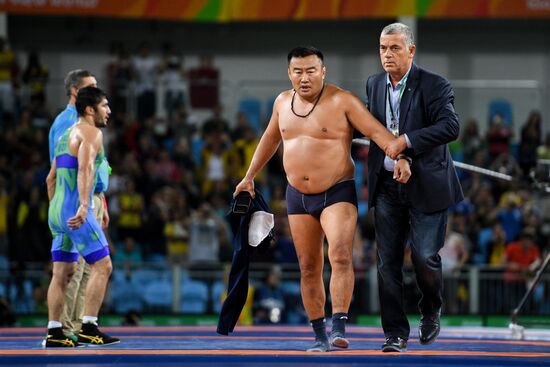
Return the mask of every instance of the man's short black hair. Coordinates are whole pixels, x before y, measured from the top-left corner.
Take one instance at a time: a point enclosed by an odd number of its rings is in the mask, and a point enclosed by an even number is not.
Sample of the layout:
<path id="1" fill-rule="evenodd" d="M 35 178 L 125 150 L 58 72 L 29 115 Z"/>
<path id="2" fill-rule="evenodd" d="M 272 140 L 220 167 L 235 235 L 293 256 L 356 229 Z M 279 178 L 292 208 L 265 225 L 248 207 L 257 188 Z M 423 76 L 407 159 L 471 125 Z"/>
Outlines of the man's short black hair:
<path id="1" fill-rule="evenodd" d="M 90 106 L 96 109 L 96 108 L 106 96 L 104 91 L 96 87 L 89 86 L 79 90 L 77 95 L 75 104 L 77 112 L 79 116 L 84 116 L 86 107 Z"/>
<path id="2" fill-rule="evenodd" d="M 288 63 L 290 64 L 291 59 L 295 57 L 297 58 L 301 58 L 313 55 L 316 55 L 321 61 L 322 64 L 324 59 L 322 52 L 316 48 L 312 46 L 298 46 L 300 47 L 296 47 L 289 52 L 288 55 L 287 60 L 288 58 Z"/>

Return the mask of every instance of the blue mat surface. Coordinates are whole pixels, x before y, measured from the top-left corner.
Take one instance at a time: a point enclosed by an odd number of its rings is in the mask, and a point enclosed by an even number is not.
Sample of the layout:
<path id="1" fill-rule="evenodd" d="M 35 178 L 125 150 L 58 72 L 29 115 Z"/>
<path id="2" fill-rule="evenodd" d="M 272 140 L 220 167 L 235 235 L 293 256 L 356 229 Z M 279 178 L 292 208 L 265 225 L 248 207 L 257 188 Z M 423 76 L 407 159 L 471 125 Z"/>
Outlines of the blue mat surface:
<path id="1" fill-rule="evenodd" d="M 337 349 L 327 353 L 306 353 L 305 349 L 312 345 L 313 337 L 310 327 L 284 326 L 262 327 L 237 327 L 236 332 L 229 336 L 217 335 L 213 326 L 186 327 L 125 327 L 103 328 L 106 332 L 121 339 L 121 344 L 103 347 L 87 347 L 72 349 L 44 349 L 40 344 L 47 330 L 40 328 L 0 328 L 0 365 L 19 366 L 145 366 L 179 366 L 185 363 L 194 366 L 321 366 L 466 366 L 550 366 L 550 330 L 527 330 L 519 341 L 507 328 L 444 328 L 436 342 L 427 346 L 420 345 L 417 339 L 410 338 L 407 353 L 391 354 L 379 352 L 384 338 L 379 328 L 348 326 L 347 335 L 351 343 L 349 349 Z"/>

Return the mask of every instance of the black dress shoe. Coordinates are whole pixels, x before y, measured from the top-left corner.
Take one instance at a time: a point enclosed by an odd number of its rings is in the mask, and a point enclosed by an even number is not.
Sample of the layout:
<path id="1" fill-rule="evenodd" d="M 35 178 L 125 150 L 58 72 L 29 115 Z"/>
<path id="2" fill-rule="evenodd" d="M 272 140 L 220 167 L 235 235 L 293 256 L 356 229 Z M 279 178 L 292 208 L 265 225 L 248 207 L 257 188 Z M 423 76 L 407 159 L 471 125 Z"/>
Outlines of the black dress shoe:
<path id="1" fill-rule="evenodd" d="M 423 316 L 420 322 L 419 329 L 419 339 L 420 343 L 424 345 L 429 344 L 435 341 L 440 332 L 440 316 L 438 312 L 436 314 L 428 316 Z"/>
<path id="2" fill-rule="evenodd" d="M 388 339 L 387 337 L 385 342 L 382 346 L 382 352 L 406 352 L 407 350 L 407 340 L 404 339 L 400 337 L 389 337 Z"/>

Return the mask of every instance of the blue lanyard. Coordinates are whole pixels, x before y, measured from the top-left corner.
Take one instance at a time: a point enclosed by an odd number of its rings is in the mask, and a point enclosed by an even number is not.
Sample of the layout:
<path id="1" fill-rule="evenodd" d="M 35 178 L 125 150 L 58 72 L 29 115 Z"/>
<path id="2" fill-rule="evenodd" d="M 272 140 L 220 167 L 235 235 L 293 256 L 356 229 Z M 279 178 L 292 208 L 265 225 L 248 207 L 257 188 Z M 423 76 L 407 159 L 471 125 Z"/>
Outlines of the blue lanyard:
<path id="1" fill-rule="evenodd" d="M 394 113 L 391 94 L 392 94 L 391 86 L 392 85 L 388 84 L 387 89 L 387 98 L 390 110 L 390 130 L 394 136 L 398 136 L 398 127 L 399 111 L 399 107 L 396 111 L 396 113 Z M 399 91 L 398 101 L 397 105 L 399 106 L 401 101 L 402 96 L 404 92 L 406 84 L 406 78 L 402 80 Z"/>

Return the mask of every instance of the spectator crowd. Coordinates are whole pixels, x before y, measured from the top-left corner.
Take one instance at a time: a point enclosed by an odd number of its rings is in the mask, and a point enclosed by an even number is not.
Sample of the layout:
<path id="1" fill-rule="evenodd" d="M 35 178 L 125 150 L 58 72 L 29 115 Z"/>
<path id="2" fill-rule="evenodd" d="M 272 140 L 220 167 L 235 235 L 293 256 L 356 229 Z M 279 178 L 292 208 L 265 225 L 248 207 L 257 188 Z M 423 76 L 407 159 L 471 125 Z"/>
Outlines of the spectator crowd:
<path id="1" fill-rule="evenodd" d="M 211 56 L 202 56 L 199 68 L 185 70 L 183 56 L 170 44 L 164 46 L 160 57 L 154 56 L 148 44 L 142 44 L 134 56 L 117 44 L 112 47 L 112 59 L 105 67 L 106 81 L 98 78 L 100 87 L 108 92 L 113 113 L 104 132 L 106 153 L 112 170 L 107 198 L 111 220 L 108 232 L 116 271 L 129 270 L 148 262 L 191 269 L 232 262 L 232 238 L 225 217 L 234 187 L 244 175 L 258 141 L 258 133 L 248 122 L 246 114 L 240 113 L 232 120 L 224 119 L 218 96 L 220 75 Z M 466 199 L 451 209 L 446 241 L 441 253 L 445 274 L 460 274 L 467 265 L 480 266 L 504 272 L 504 283 L 525 286 L 550 248 L 550 196 L 534 189 L 541 160 L 550 160 L 550 132 L 544 132 L 540 112 L 533 111 L 521 126 L 521 136 L 514 136 L 513 122 L 498 114 L 490 117 L 487 131 L 481 131 L 478 120 L 461 121 L 461 138 L 450 145 L 455 160 L 513 176 L 513 181 L 500 180 L 465 170 L 459 172 Z M 65 106 L 48 107 L 45 86 L 48 81 L 48 67 L 41 64 L 39 54 L 30 52 L 27 66 L 20 71 L 4 41 L 0 43 L 0 82 L 2 97 L 0 124 L 0 259 L 0 268 L 22 293 L 24 275 L 30 268 L 49 272 L 51 238 L 47 220 L 48 203 L 45 182 L 49 167 L 47 134 L 56 113 Z M 255 310 L 257 323 L 284 319 L 274 311 L 286 309 L 280 288 L 281 265 L 297 263 L 286 217 L 284 194 L 286 182 L 279 153 L 258 178 L 256 184 L 268 199 L 276 218 L 276 242 L 271 250 L 256 257 L 255 261 L 270 264 L 263 279 L 258 281 Z M 353 153 L 357 168 L 360 214 L 354 249 L 354 265 L 358 274 L 375 266 L 373 220 L 366 207 L 366 158 L 368 146 L 354 146 Z M 45 281 L 32 281 L 31 290 L 36 311 L 44 310 Z M 365 280 L 358 279 L 353 307 L 360 311 L 365 308 Z M 467 303 L 467 288 L 460 282 L 447 287 L 448 296 Z M 164 116 L 158 117 L 157 93 L 164 93 Z M 209 112 L 204 120 L 193 119 L 195 109 Z M 449 311 L 461 312 L 460 302 L 454 302 Z M 12 306 L 18 313 L 25 306 L 12 301 Z M 549 300 L 543 289 L 539 298 Z"/>

